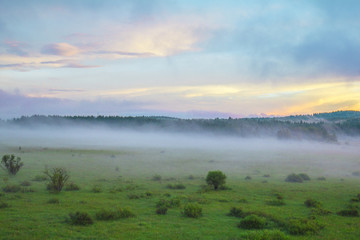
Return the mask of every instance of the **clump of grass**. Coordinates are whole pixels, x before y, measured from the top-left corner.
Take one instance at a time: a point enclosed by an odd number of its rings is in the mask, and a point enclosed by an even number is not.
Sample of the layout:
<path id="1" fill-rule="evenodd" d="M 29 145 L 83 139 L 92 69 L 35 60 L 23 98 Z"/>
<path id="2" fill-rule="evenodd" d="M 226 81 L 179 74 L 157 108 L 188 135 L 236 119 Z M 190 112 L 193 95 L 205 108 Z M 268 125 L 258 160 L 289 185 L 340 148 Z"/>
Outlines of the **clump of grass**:
<path id="1" fill-rule="evenodd" d="M 93 193 L 98 193 L 102 192 L 102 187 L 98 185 L 94 185 L 91 190 Z"/>
<path id="2" fill-rule="evenodd" d="M 19 185 L 10 184 L 6 185 L 4 188 L 3 186 L 3 191 L 7 193 L 15 193 L 20 191 L 21 189 L 21 187 Z"/>
<path id="3" fill-rule="evenodd" d="M 36 181 L 40 182 L 45 181 L 48 179 L 47 176 L 43 175 L 36 175 L 32 180 L 32 181 Z"/>
<path id="4" fill-rule="evenodd" d="M 120 219 L 122 218 L 126 218 L 135 217 L 135 215 L 130 209 L 126 208 L 118 208 L 120 209 L 112 210 L 107 210 L 103 209 L 101 210 L 96 213 L 96 219 L 99 220 L 107 221 Z"/>
<path id="5" fill-rule="evenodd" d="M 270 200 L 266 201 L 266 204 L 272 206 L 281 206 L 286 205 L 286 204 L 283 199 L 276 199 L 274 200 Z"/>
<path id="6" fill-rule="evenodd" d="M 192 218 L 200 218 L 198 217 L 202 216 L 202 208 L 199 204 L 195 203 L 189 203 L 185 205 L 182 211 L 182 214 L 187 217 Z"/>
<path id="7" fill-rule="evenodd" d="M 71 182 L 65 185 L 65 191 L 76 191 L 80 190 L 80 187 L 76 184 L 73 182 Z"/>
<path id="8" fill-rule="evenodd" d="M 276 193 L 273 195 L 277 198 L 275 199 L 282 200 L 284 199 L 284 198 L 282 194 L 280 193 Z"/>
<path id="9" fill-rule="evenodd" d="M 138 199 L 142 198 L 142 195 L 136 194 L 128 194 L 127 197 L 132 200 L 134 199 Z"/>
<path id="10" fill-rule="evenodd" d="M 306 207 L 322 208 L 320 207 L 322 207 L 322 203 L 316 200 L 310 198 L 308 199 L 304 202 L 304 203 Z"/>
<path id="11" fill-rule="evenodd" d="M 68 222 L 72 225 L 80 225 L 82 226 L 89 225 L 93 224 L 93 221 L 89 214 L 85 212 L 80 212 L 78 211 L 74 213 L 70 213 L 69 216 Z"/>
<path id="12" fill-rule="evenodd" d="M 276 230 L 270 230 L 264 229 L 266 230 L 260 230 L 247 232 L 240 235 L 240 237 L 235 239 L 230 239 L 233 240 L 288 240 L 289 238 L 289 237 L 279 230 L 275 229 Z"/>
<path id="13" fill-rule="evenodd" d="M 318 208 L 312 208 L 310 214 L 310 216 L 318 216 L 316 215 L 324 216 L 332 213 L 331 211 L 324 209 L 320 207 Z"/>
<path id="14" fill-rule="evenodd" d="M 179 198 L 173 198 L 169 200 L 164 199 L 160 199 L 156 204 L 156 206 L 157 208 L 162 207 L 172 208 L 179 207 L 181 206 L 181 202 Z"/>
<path id="15" fill-rule="evenodd" d="M 324 226 L 321 224 L 315 219 L 290 219 L 287 223 L 286 227 L 287 227 L 288 232 L 293 235 L 310 235 L 318 233 Z"/>
<path id="16" fill-rule="evenodd" d="M 298 174 L 303 180 L 304 181 L 309 181 L 312 179 L 305 173 L 301 173 L 299 174 Z"/>
<path id="17" fill-rule="evenodd" d="M 244 198 L 240 199 L 237 201 L 240 203 L 248 203 L 248 200 Z"/>
<path id="18" fill-rule="evenodd" d="M 357 209 L 353 208 L 348 208 L 350 209 L 345 209 L 338 212 L 337 211 L 337 215 L 341 216 L 350 217 L 358 217 L 359 215 L 359 213 Z"/>
<path id="19" fill-rule="evenodd" d="M 253 178 L 251 176 L 247 176 L 246 175 L 245 180 L 251 180 Z"/>
<path id="20" fill-rule="evenodd" d="M 350 202 L 360 202 L 360 194 L 356 194 L 358 195 L 356 196 L 351 199 L 350 198 Z"/>
<path id="21" fill-rule="evenodd" d="M 183 184 L 179 183 L 177 184 L 168 184 L 166 187 L 169 189 L 184 189 L 187 187 Z"/>
<path id="22" fill-rule="evenodd" d="M 5 202 L 0 201 L 0 209 L 6 208 L 10 207 L 8 206 L 10 205 Z"/>
<path id="23" fill-rule="evenodd" d="M 29 181 L 24 181 L 19 184 L 24 187 L 31 186 L 31 182 Z"/>
<path id="24" fill-rule="evenodd" d="M 48 200 L 47 203 L 50 204 L 59 204 L 60 202 L 58 198 L 52 198 Z"/>
<path id="25" fill-rule="evenodd" d="M 162 178 L 159 174 L 155 174 L 152 178 L 153 181 L 161 181 L 162 179 Z"/>
<path id="26" fill-rule="evenodd" d="M 192 175 L 189 175 L 188 178 L 190 180 L 194 180 L 196 178 Z"/>
<path id="27" fill-rule="evenodd" d="M 153 195 L 153 193 L 149 191 L 146 191 L 144 194 L 145 197 L 147 198 L 151 198 Z"/>
<path id="28" fill-rule="evenodd" d="M 232 207 L 227 215 L 230 216 L 238 217 L 242 217 L 243 215 L 243 210 L 241 208 L 237 207 Z"/>
<path id="29" fill-rule="evenodd" d="M 270 177 L 270 174 L 264 174 L 263 177 L 268 178 Z"/>
<path id="30" fill-rule="evenodd" d="M 326 178 L 322 176 L 323 177 L 318 177 L 317 180 L 321 181 L 325 181 L 326 179 Z"/>
<path id="31" fill-rule="evenodd" d="M 248 229 L 262 229 L 265 227 L 266 223 L 266 218 L 255 215 L 250 215 L 242 219 L 238 225 L 239 228 Z"/>

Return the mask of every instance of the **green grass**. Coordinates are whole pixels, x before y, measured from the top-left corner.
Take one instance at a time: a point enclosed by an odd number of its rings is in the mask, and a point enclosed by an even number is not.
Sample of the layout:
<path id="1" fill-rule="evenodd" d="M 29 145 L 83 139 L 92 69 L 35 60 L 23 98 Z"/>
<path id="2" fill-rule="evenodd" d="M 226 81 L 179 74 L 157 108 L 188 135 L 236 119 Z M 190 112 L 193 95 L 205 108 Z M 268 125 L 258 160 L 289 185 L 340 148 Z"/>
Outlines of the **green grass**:
<path id="1" fill-rule="evenodd" d="M 8 207 L 0 208 L 0 239 L 7 239 L 239 239 L 243 236 L 256 236 L 251 230 L 242 229 L 237 227 L 242 218 L 227 215 L 232 207 L 241 208 L 243 212 L 260 212 L 277 219 L 284 224 L 291 219 L 308 219 L 311 215 L 311 208 L 307 208 L 304 203 L 307 199 L 315 199 L 322 203 L 322 208 L 331 211 L 330 215 L 316 215 L 316 219 L 324 228 L 312 235 L 291 235 L 286 227 L 268 220 L 264 230 L 266 234 L 272 231 L 280 231 L 290 239 L 360 239 L 360 218 L 339 216 L 335 213 L 347 208 L 351 199 L 359 193 L 360 178 L 351 175 L 360 158 L 360 153 L 337 151 L 327 154 L 318 150 L 292 152 L 284 150 L 263 151 L 243 149 L 239 151 L 184 149 L 162 149 L 152 148 L 146 149 L 124 148 L 113 150 L 94 150 L 27 147 L 23 145 L 21 153 L 16 148 L 1 146 L 0 155 L 12 153 L 21 157 L 25 165 L 14 178 L 5 172 L 0 170 L 0 188 L 10 185 L 19 185 L 25 181 L 30 181 L 32 192 L 23 190 L 15 193 L 0 193 L 0 202 L 8 204 Z M 46 191 L 46 181 L 32 181 L 37 176 L 42 176 L 45 167 L 66 167 L 70 176 L 69 183 L 74 182 L 81 189 L 77 191 L 63 191 L 57 194 Z M 226 185 L 230 190 L 201 190 L 207 171 L 220 170 L 227 175 Z M 130 218 L 120 218 L 115 221 L 102 221 L 96 219 L 96 214 L 105 209 L 131 209 L 135 216 Z M 86 212 L 94 219 L 94 224 L 85 226 L 70 225 L 67 221 L 69 213 Z M 189 203 L 198 204 L 202 209 L 202 215 L 197 218 L 188 218 L 181 214 L 183 206 Z M 156 204 L 161 200 L 180 199 L 180 206 L 169 207 L 166 215 L 156 214 Z M 312 180 L 301 183 L 289 183 L 284 181 L 287 175 L 293 172 L 303 172 L 309 175 Z M 183 183 L 185 188 L 173 190 L 166 186 Z M 280 194 L 286 204 L 277 204 Z M 326 181 L 316 181 L 319 176 L 326 176 Z M 94 192 L 94 186 L 101 187 L 101 192 Z M 56 204 L 48 204 L 50 199 L 57 199 Z M 153 181 L 155 175 L 161 176 L 161 180 Z M 252 181 L 246 181 L 244 176 L 251 176 Z M 271 176 L 266 178 L 267 183 L 263 183 L 265 174 Z M 342 166 L 339 162 L 346 162 L 347 166 Z M 140 196 L 135 199 L 128 196 Z"/>

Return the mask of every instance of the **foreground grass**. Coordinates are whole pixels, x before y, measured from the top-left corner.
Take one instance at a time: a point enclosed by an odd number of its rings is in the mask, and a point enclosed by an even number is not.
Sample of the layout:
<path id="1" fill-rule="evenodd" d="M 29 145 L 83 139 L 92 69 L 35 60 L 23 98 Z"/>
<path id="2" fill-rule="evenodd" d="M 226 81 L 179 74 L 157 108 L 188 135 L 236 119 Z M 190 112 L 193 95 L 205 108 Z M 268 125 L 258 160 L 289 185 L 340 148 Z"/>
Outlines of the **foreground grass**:
<path id="1" fill-rule="evenodd" d="M 247 212 L 260 211 L 283 222 L 293 218 L 310 218 L 311 209 L 304 206 L 304 201 L 311 198 L 321 202 L 323 209 L 333 212 L 325 216 L 317 215 L 316 219 L 325 227 L 314 235 L 290 235 L 286 228 L 267 224 L 266 229 L 279 229 L 291 239 L 360 239 L 360 217 L 340 217 L 335 213 L 346 208 L 352 198 L 360 192 L 359 188 L 360 178 L 352 177 L 350 171 L 357 163 L 360 154 L 344 155 L 337 153 L 325 156 L 321 153 L 263 152 L 243 151 L 239 156 L 232 152 L 219 152 L 173 149 L 136 149 L 106 150 L 49 149 L 41 148 L 23 148 L 21 152 L 17 148 L 2 147 L 1 155 L 11 152 L 22 157 L 25 165 L 14 178 L 2 171 L 0 185 L 1 189 L 7 184 L 19 184 L 24 181 L 30 181 L 32 185 L 24 188 L 25 192 L 11 193 L 2 193 L 0 200 L 7 203 L 10 207 L 0 208 L 0 235 L 2 239 L 240 239 L 246 234 L 255 231 L 238 228 L 240 218 L 227 216 L 231 207 L 237 207 Z M 45 166 L 50 168 L 56 166 L 65 167 L 70 172 L 70 180 L 80 186 L 80 191 L 63 191 L 58 194 L 52 194 L 46 191 L 44 182 L 31 181 L 35 176 L 42 174 Z M 189 202 L 196 202 L 201 206 L 203 215 L 196 219 L 184 217 L 181 213 L 181 207 L 169 208 L 166 215 L 157 215 L 155 205 L 161 199 L 174 199 L 180 199 L 182 206 Z M 201 186 L 205 184 L 204 178 L 209 170 L 218 169 L 226 173 L 228 190 L 216 191 L 202 191 Z M 109 221 L 97 221 L 95 217 L 97 212 L 103 209 L 111 210 L 118 208 L 128 208 L 137 216 Z M 71 212 L 78 211 L 87 212 L 94 220 L 94 224 L 87 226 L 76 226 L 68 224 L 66 220 Z M 307 172 L 313 180 L 302 183 L 284 183 L 285 176 L 293 172 Z M 349 169 L 339 169 L 345 173 L 339 176 L 331 175 L 332 168 L 339 163 L 335 160 L 340 158 L 348 163 Z M 278 206 L 267 204 L 282 195 L 285 205 Z M 183 184 L 186 189 L 168 189 L 168 184 Z M 316 177 L 327 175 L 326 181 L 317 181 Z M 157 181 L 152 180 L 155 174 L 161 175 L 161 180 Z M 251 176 L 251 180 L 245 180 L 245 176 Z M 101 191 L 93 192 L 95 186 Z M 48 203 L 51 198 L 59 200 Z"/>

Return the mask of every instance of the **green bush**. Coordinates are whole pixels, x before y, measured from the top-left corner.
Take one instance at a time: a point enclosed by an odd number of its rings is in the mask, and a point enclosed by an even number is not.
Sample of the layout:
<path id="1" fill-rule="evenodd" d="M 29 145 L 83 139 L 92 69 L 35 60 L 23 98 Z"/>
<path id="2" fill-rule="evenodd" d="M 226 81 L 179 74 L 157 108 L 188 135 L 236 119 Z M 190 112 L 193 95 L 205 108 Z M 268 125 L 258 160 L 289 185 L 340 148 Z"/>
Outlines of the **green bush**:
<path id="1" fill-rule="evenodd" d="M 10 205 L 4 202 L 1 202 L 0 200 L 0 209 L 4 208 L 8 208 L 9 206 Z"/>
<path id="2" fill-rule="evenodd" d="M 119 218 L 128 218 L 135 217 L 136 215 L 136 214 L 132 212 L 129 208 L 119 208 L 118 211 Z"/>
<path id="3" fill-rule="evenodd" d="M 6 185 L 4 188 L 3 186 L 3 191 L 9 193 L 15 193 L 20 191 L 21 189 L 21 187 L 19 185 L 10 184 Z"/>
<path id="4" fill-rule="evenodd" d="M 65 185 L 65 191 L 76 191 L 80 190 L 80 187 L 76 184 L 74 182 L 70 182 L 70 183 Z"/>
<path id="5" fill-rule="evenodd" d="M 246 175 L 245 180 L 251 180 L 253 178 L 251 176 L 247 176 Z"/>
<path id="6" fill-rule="evenodd" d="M 243 210 L 240 208 L 236 207 L 233 207 L 229 210 L 231 211 L 227 214 L 228 216 L 241 217 L 243 216 Z"/>
<path id="7" fill-rule="evenodd" d="M 162 177 L 160 175 L 156 174 L 152 177 L 153 182 L 154 181 L 161 181 L 162 179 Z"/>
<path id="8" fill-rule="evenodd" d="M 184 184 L 178 183 L 180 184 L 168 184 L 166 187 L 170 189 L 185 189 L 186 188 Z"/>
<path id="9" fill-rule="evenodd" d="M 168 208 L 165 206 L 160 206 L 156 208 L 156 213 L 160 215 L 165 215 L 167 212 Z"/>
<path id="10" fill-rule="evenodd" d="M 118 212 L 118 210 L 107 210 L 103 209 L 99 211 L 96 214 L 96 219 L 99 220 L 115 220 L 120 218 Z"/>
<path id="11" fill-rule="evenodd" d="M 56 192 L 56 193 L 60 192 L 69 178 L 69 176 L 64 168 L 63 168 L 56 167 L 52 169 L 50 173 L 48 169 L 47 168 L 44 172 L 47 177 L 48 177 L 49 181 L 48 185 L 47 186 L 47 190 L 51 191 L 52 192 Z"/>
<path id="12" fill-rule="evenodd" d="M 359 213 L 357 209 L 346 209 L 342 210 L 336 213 L 341 216 L 354 217 L 358 217 L 359 215 Z"/>
<path id="13" fill-rule="evenodd" d="M 299 173 L 301 174 L 297 174 L 304 180 L 302 181 L 310 181 L 311 179 L 308 175 L 304 173 Z"/>
<path id="14" fill-rule="evenodd" d="M 93 221 L 89 214 L 85 212 L 80 212 L 78 211 L 74 213 L 75 214 L 71 213 L 69 215 L 69 219 L 68 219 L 70 224 L 73 225 L 83 225 L 81 226 L 89 225 L 93 224 Z"/>
<path id="15" fill-rule="evenodd" d="M 56 198 L 52 198 L 48 200 L 47 203 L 50 204 L 59 204 L 60 203 L 59 199 Z"/>
<path id="16" fill-rule="evenodd" d="M 19 184 L 24 187 L 31 186 L 31 182 L 29 181 L 24 181 Z"/>
<path id="17" fill-rule="evenodd" d="M 194 218 L 199 218 L 202 214 L 202 207 L 196 203 L 189 203 L 185 205 L 183 209 L 182 214 L 187 217 Z"/>
<path id="18" fill-rule="evenodd" d="M 211 186 L 216 190 L 221 186 L 225 184 L 226 176 L 225 174 L 218 170 L 216 171 L 209 171 L 206 178 L 206 181 L 209 186 Z"/>
<path id="19" fill-rule="evenodd" d="M 242 219 L 238 225 L 239 228 L 248 229 L 262 229 L 265 227 L 266 223 L 266 218 L 255 215 L 250 215 Z"/>
<path id="20" fill-rule="evenodd" d="M 302 183 L 303 181 L 303 179 L 298 175 L 293 173 L 289 175 L 288 175 L 285 180 L 287 182 L 291 182 Z"/>
<path id="21" fill-rule="evenodd" d="M 304 202 L 305 206 L 310 207 L 319 208 L 323 207 L 322 206 L 321 202 L 318 201 L 313 199 L 308 199 Z"/>
<path id="22" fill-rule="evenodd" d="M 322 226 L 316 219 L 290 219 L 287 223 L 287 229 L 290 234 L 295 235 L 309 235 L 317 233 L 323 228 L 323 224 Z"/>
<path id="23" fill-rule="evenodd" d="M 318 177 L 317 180 L 321 181 L 325 181 L 326 179 L 326 178 L 322 176 L 323 177 Z"/>
<path id="24" fill-rule="evenodd" d="M 21 168 L 24 164 L 21 162 L 21 158 L 14 155 L 4 155 L 2 158 L 1 164 L 0 166 L 7 171 L 8 171 L 8 173 L 12 175 L 16 175 L 17 173 Z"/>
<path id="25" fill-rule="evenodd" d="M 318 216 L 316 215 L 324 216 L 332 213 L 331 211 L 324 209 L 320 207 L 315 207 L 317 208 L 312 208 L 310 214 L 312 216 Z"/>
<path id="26" fill-rule="evenodd" d="M 279 230 L 257 230 L 259 231 L 254 231 L 248 232 L 241 234 L 239 238 L 231 240 L 288 240 L 289 238 L 289 237 Z"/>

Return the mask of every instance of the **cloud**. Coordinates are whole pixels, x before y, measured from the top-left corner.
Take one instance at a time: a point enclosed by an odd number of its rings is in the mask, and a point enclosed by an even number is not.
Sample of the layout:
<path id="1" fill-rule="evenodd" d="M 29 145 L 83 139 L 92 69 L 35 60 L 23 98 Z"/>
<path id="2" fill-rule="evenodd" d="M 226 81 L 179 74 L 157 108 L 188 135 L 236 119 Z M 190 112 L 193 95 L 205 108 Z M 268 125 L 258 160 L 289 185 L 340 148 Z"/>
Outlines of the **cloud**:
<path id="1" fill-rule="evenodd" d="M 79 53 L 79 49 L 78 48 L 67 43 L 53 43 L 55 44 L 50 44 L 46 45 L 43 47 L 41 52 L 45 54 L 55 55 L 62 56 L 71 56 L 75 55 Z"/>
<path id="2" fill-rule="evenodd" d="M 12 54 L 14 54 L 20 56 L 28 56 L 28 52 L 23 49 L 29 46 L 25 43 L 18 41 L 13 41 L 7 40 L 3 42 L 5 43 L 7 53 Z"/>

